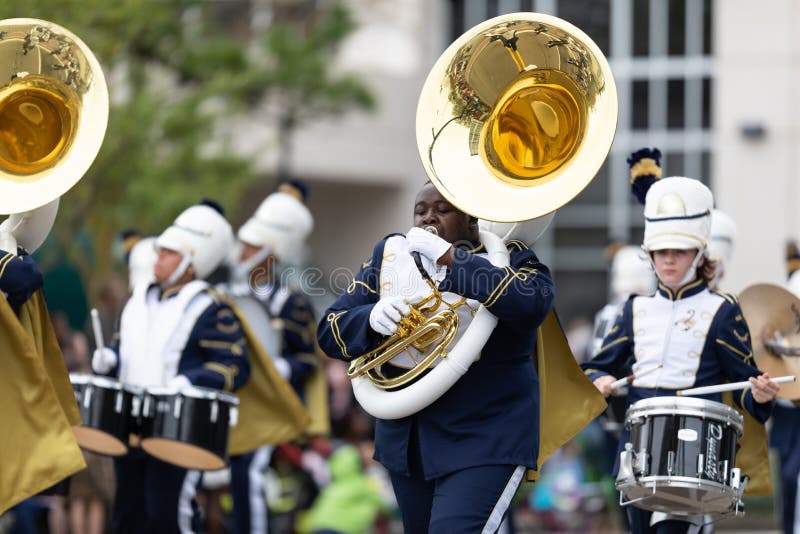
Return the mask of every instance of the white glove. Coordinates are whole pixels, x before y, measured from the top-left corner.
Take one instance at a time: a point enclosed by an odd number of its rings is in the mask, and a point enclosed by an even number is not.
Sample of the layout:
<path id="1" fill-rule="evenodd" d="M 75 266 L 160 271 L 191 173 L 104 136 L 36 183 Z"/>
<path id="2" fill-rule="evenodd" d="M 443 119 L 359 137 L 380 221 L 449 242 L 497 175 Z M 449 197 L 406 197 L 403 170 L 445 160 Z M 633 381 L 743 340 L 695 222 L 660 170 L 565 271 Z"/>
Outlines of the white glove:
<path id="1" fill-rule="evenodd" d="M 94 351 L 91 363 L 92 368 L 96 373 L 103 374 L 110 372 L 113 367 L 117 364 L 117 355 L 113 350 L 107 347 L 101 347 Z"/>
<path id="2" fill-rule="evenodd" d="M 168 382 L 168 388 L 175 389 L 179 391 L 184 388 L 193 386 L 192 385 L 191 381 L 184 375 L 179 374 L 173 378 Z"/>
<path id="3" fill-rule="evenodd" d="M 437 260 L 447 253 L 452 246 L 449 242 L 430 232 L 428 232 L 420 228 L 415 227 L 410 229 L 406 235 L 406 239 L 408 244 L 409 252 L 419 252 L 425 269 L 432 278 L 438 279 L 443 278 L 443 273 L 446 273 L 446 266 L 437 264 Z"/>
<path id="4" fill-rule="evenodd" d="M 280 376 L 286 380 L 289 380 L 291 376 L 291 366 L 285 358 L 281 357 L 275 357 L 272 361 L 273 364 Z"/>
<path id="5" fill-rule="evenodd" d="M 397 324 L 402 318 L 410 312 L 410 307 L 402 297 L 386 297 L 380 299 L 374 306 L 369 317 L 369 323 L 371 328 L 376 332 L 385 336 L 391 335 L 397 331 Z"/>

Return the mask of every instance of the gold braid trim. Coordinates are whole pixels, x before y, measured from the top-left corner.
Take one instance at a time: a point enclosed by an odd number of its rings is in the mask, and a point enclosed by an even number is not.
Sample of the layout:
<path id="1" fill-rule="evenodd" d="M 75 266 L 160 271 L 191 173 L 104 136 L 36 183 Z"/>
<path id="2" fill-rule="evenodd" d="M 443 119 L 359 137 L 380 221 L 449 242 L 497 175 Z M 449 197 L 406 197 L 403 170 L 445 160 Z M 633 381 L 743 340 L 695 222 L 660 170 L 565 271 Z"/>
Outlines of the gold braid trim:
<path id="1" fill-rule="evenodd" d="M 247 342 L 245 338 L 242 338 L 235 342 L 231 342 L 212 340 L 199 340 L 198 343 L 199 347 L 225 350 L 229 350 L 236 356 L 241 356 L 243 353 L 243 347 Z"/>
<path id="2" fill-rule="evenodd" d="M 214 362 L 207 362 L 202 366 L 210 370 L 218 373 L 224 377 L 224 384 L 223 391 L 232 391 L 234 382 L 234 378 L 238 373 L 238 369 L 235 365 L 230 367 Z"/>
<path id="3" fill-rule="evenodd" d="M 357 286 L 361 285 L 367 289 L 367 291 L 373 294 L 377 294 L 377 291 L 373 290 L 369 285 L 361 281 L 353 280 L 349 285 L 345 291 L 349 294 L 353 294 L 355 291 Z"/>
<path id="4" fill-rule="evenodd" d="M 721 345 L 738 355 L 748 364 L 753 358 L 752 352 L 746 354 L 735 348 L 721 339 L 717 338 L 716 342 Z"/>
<path id="5" fill-rule="evenodd" d="M 487 300 L 484 304 L 485 307 L 488 308 L 495 304 L 502 295 L 506 288 L 512 283 L 514 279 L 518 279 L 523 282 L 527 280 L 527 274 L 519 273 L 515 271 L 509 267 L 505 267 L 508 271 L 507 280 L 502 285 L 502 287 L 498 286 L 493 293 L 494 297 Z"/>
<path id="6" fill-rule="evenodd" d="M 334 339 L 343 355 L 346 358 L 351 358 L 347 351 L 346 344 L 341 336 L 339 329 L 338 323 L 338 319 L 348 311 L 346 310 L 336 313 L 330 313 L 326 319 L 330 323 L 331 329 Z"/>
<path id="7" fill-rule="evenodd" d="M 15 257 L 14 254 L 9 253 L 1 259 L 0 260 L 0 277 L 2 277 L 5 270 L 7 266 L 13 259 Z"/>
<path id="8" fill-rule="evenodd" d="M 600 348 L 599 352 L 598 353 L 603 351 L 615 345 L 628 340 L 628 336 L 624 336 L 620 338 L 619 338 Z"/>

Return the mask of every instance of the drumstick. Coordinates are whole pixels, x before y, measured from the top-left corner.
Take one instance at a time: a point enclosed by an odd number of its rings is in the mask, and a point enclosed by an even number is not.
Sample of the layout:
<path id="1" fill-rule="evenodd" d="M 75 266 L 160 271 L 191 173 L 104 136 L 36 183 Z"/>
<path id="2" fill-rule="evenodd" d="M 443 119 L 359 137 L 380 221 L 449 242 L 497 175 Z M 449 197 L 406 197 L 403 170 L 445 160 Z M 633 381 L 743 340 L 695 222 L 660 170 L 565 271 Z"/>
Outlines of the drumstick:
<path id="1" fill-rule="evenodd" d="M 645 371 L 639 371 L 638 373 L 634 373 L 618 380 L 612 383 L 610 386 L 611 389 L 617 389 L 625 385 L 633 382 L 637 378 L 649 374 L 654 371 L 661 368 L 664 364 L 660 364 Z"/>
<path id="2" fill-rule="evenodd" d="M 684 396 L 703 395 L 751 388 L 752 384 L 748 381 L 743 381 L 739 382 L 694 388 L 683 390 L 676 393 L 677 396 Z M 796 376 L 792 375 L 771 378 L 772 382 L 781 383 L 793 382 L 796 380 Z"/>
<path id="3" fill-rule="evenodd" d="M 101 323 L 98 310 L 96 308 L 92 308 L 90 312 L 92 323 L 93 331 L 96 343 L 97 348 L 101 348 L 104 347 L 104 342 L 102 330 Z"/>

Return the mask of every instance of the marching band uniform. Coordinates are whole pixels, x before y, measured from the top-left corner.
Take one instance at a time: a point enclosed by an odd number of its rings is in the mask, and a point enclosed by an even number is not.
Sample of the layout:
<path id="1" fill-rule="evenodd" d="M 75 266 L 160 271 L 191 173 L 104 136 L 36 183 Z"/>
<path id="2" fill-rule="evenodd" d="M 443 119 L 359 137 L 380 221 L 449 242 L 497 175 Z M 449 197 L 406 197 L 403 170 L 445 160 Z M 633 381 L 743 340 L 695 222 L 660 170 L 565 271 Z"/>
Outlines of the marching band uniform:
<path id="1" fill-rule="evenodd" d="M 779 473 L 782 499 L 781 504 L 781 510 L 783 530 L 787 534 L 800 533 L 800 518 L 797 513 L 800 500 L 800 446 L 800 433 L 796 432 L 800 424 L 800 407 L 794 402 L 784 399 L 777 399 L 772 416 L 772 424 L 770 432 L 770 446 L 776 450 L 779 457 L 780 469 Z M 786 261 L 788 279 L 787 286 L 796 296 L 800 297 L 800 269 L 800 254 L 795 243 L 788 243 Z"/>
<path id="2" fill-rule="evenodd" d="M 544 393 L 545 383 L 540 383 L 531 356 L 537 353 L 537 331 L 553 308 L 554 290 L 549 270 L 523 242 L 509 241 L 510 267 L 496 267 L 486 259 L 483 245 L 479 242 L 453 247 L 451 267 L 437 266 L 435 261 L 452 246 L 448 241 L 415 227 L 405 236 L 395 233 L 379 241 L 345 292 L 327 310 L 317 329 L 320 346 L 330 357 L 349 361 L 378 347 L 408 309 L 406 302 L 416 302 L 431 292 L 409 253 L 419 251 L 427 272 L 437 284 L 446 302 L 467 301 L 457 311 L 460 320 L 456 340 L 460 337 L 481 302 L 499 320 L 478 358 L 453 386 L 430 405 L 415 414 L 395 420 L 376 420 L 375 458 L 389 470 L 407 532 L 492 532 L 497 529 L 526 468 L 539 468 L 541 444 L 539 431 L 540 390 Z M 420 191 L 414 219 L 418 227 L 446 220 L 454 212 L 466 217 L 449 205 L 438 214 L 425 207 L 418 213 L 421 200 L 440 207 L 444 201 L 429 184 Z M 381 368 L 386 376 L 395 376 L 414 362 L 403 353 Z M 452 240 L 469 239 L 470 232 Z"/>
<path id="3" fill-rule="evenodd" d="M 41 207 L 24 213 L 14 214 L 0 224 L 0 240 L 8 250 L 0 250 L 0 354 L 4 355 L 0 379 L 0 403 L 4 417 L 0 418 L 11 434 L 0 441 L 0 515 L 20 501 L 40 493 L 86 466 L 71 428 L 82 423 L 65 365 L 44 299 L 42 273 L 29 254 L 41 245 L 50 230 L 58 208 L 58 199 Z M 5 239 L 5 233 L 12 234 L 15 239 Z"/>
<path id="4" fill-rule="evenodd" d="M 181 253 L 180 263 L 166 281 L 156 284 L 138 284 L 122 313 L 118 338 L 112 349 L 100 348 L 95 353 L 92 364 L 95 371 L 117 377 L 121 382 L 144 387 L 167 386 L 179 388 L 192 385 L 234 392 L 248 380 L 250 370 L 242 328 L 231 308 L 202 280 L 219 265 L 232 245 L 233 238 L 230 226 L 217 205 L 203 203 L 188 208 L 157 238 L 156 247 Z M 200 473 L 165 463 L 147 455 L 141 450 L 132 448 L 126 456 L 115 459 L 117 482 L 114 516 L 114 532 L 184 532 L 196 529 L 199 518 L 193 498 Z"/>
<path id="5" fill-rule="evenodd" d="M 304 203 L 305 189 L 296 182 L 282 184 L 278 191 L 268 196 L 239 230 L 237 235 L 243 252 L 234 265 L 235 280 L 229 291 L 257 333 L 260 342 L 270 357 L 276 369 L 291 386 L 301 402 L 318 392 L 307 387 L 314 377 L 317 384 L 325 384 L 315 342 L 315 321 L 311 307 L 304 294 L 280 284 L 274 271 L 280 266 L 290 265 L 299 256 L 301 249 L 313 227 L 313 217 Z M 243 453 L 231 455 L 231 483 L 234 511 L 234 529 L 238 534 L 267 532 L 268 519 L 264 475 L 270 461 L 275 443 L 268 443 Z M 257 310 L 251 305 L 253 301 L 257 302 Z"/>
<path id="6" fill-rule="evenodd" d="M 710 191 L 698 181 L 681 177 L 670 177 L 656 182 L 646 194 L 644 251 L 652 255 L 654 251 L 670 249 L 697 250 L 696 255 L 678 289 L 672 289 L 660 280 L 656 294 L 649 296 L 633 296 L 626 301 L 598 354 L 582 366 L 593 381 L 605 375 L 622 376 L 621 370 L 631 362 L 634 373 L 664 365 L 659 369 L 636 378 L 628 388 L 628 406 L 642 399 L 661 396 L 674 396 L 677 390 L 720 383 L 726 380 L 742 381 L 760 374 L 754 363 L 748 328 L 735 297 L 710 290 L 703 278 L 695 278 L 696 270 L 709 238 L 713 199 Z M 703 524 L 703 517 L 675 517 L 628 507 L 633 532 L 650 532 L 652 528 L 676 528 L 681 531 Z M 772 402 L 756 403 L 750 388 L 733 394 L 734 403 L 762 424 L 771 414 Z M 623 429 L 618 451 L 631 439 L 628 431 Z M 721 403 L 721 394 L 701 397 Z"/>

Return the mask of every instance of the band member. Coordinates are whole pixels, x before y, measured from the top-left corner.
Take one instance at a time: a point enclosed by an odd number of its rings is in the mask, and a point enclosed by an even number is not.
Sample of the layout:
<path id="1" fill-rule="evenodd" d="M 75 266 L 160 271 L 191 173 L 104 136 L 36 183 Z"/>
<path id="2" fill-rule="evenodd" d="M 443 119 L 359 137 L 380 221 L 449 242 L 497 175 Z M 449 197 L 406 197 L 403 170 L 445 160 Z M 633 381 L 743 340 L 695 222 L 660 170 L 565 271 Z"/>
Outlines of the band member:
<path id="1" fill-rule="evenodd" d="M 592 355 L 596 354 L 602 346 L 603 338 L 613 326 L 620 309 L 626 300 L 632 295 L 650 295 L 656 290 L 656 279 L 650 264 L 641 248 L 629 245 L 618 248 L 613 256 L 610 272 L 610 302 L 597 313 L 594 320 L 594 334 L 592 342 Z"/>
<path id="2" fill-rule="evenodd" d="M 313 216 L 304 203 L 308 189 L 298 182 L 286 182 L 264 200 L 253 215 L 238 231 L 239 255 L 234 266 L 234 282 L 229 289 L 280 374 L 289 382 L 300 400 L 311 404 L 312 427 L 305 429 L 309 433 L 327 433 L 327 409 L 320 409 L 319 402 L 326 400 L 325 383 L 314 335 L 316 326 L 311 306 L 302 292 L 292 289 L 279 278 L 280 268 L 295 264 L 313 227 Z M 254 450 L 231 456 L 231 481 L 234 511 L 234 531 L 240 534 L 266 532 L 268 519 L 264 475 L 271 458 L 274 444 L 265 444 Z M 248 304 L 257 301 L 258 310 Z"/>
<path id="3" fill-rule="evenodd" d="M 709 290 L 708 285 L 714 274 L 714 264 L 708 257 L 707 243 L 709 239 L 713 201 L 711 191 L 697 180 L 681 177 L 671 177 L 656 181 L 645 194 L 645 233 L 642 247 L 649 256 L 659 281 L 657 292 L 651 296 L 634 296 L 627 301 L 598 354 L 582 366 L 597 388 L 606 396 L 612 393 L 611 384 L 622 375 L 621 370 L 631 363 L 634 373 L 648 369 L 629 386 L 628 406 L 641 399 L 662 396 L 674 396 L 677 390 L 698 386 L 718 384 L 725 381 L 750 381 L 752 387 L 734 395 L 734 402 L 762 423 L 769 417 L 778 386 L 767 374 L 760 374 L 753 360 L 748 328 L 737 302 L 732 296 Z M 703 523 L 703 517 L 676 517 L 629 507 L 628 512 L 633 532 L 684 532 Z M 628 432 L 623 431 L 619 448 L 630 439 Z M 721 401 L 721 394 L 705 396 L 708 400 Z"/>
<path id="4" fill-rule="evenodd" d="M 158 256 L 155 245 L 156 237 L 150 236 L 144 236 L 135 230 L 126 230 L 122 235 L 122 247 L 126 264 L 128 268 L 129 286 L 129 290 L 133 291 L 136 286 L 140 284 L 151 284 L 155 282 L 154 273 L 154 266 Z"/>
<path id="5" fill-rule="evenodd" d="M 348 361 L 379 346 L 387 336 L 395 333 L 402 318 L 411 312 L 410 305 L 431 294 L 410 253 L 418 252 L 426 272 L 437 285 L 447 303 L 467 299 L 459 309 L 459 337 L 481 303 L 500 320 L 478 358 L 450 389 L 426 408 L 408 417 L 376 421 L 375 458 L 389 470 L 406 532 L 495 532 L 527 467 L 536 469 L 540 442 L 539 434 L 540 384 L 531 356 L 535 353 L 537 330 L 553 308 L 554 290 L 549 271 L 527 246 L 517 241 L 510 241 L 510 267 L 496 267 L 486 259 L 479 235 L 477 219 L 458 210 L 428 182 L 417 194 L 413 214 L 414 226 L 406 235 L 392 234 L 379 242 L 348 288 L 325 313 L 318 328 L 319 345 L 329 356 Z M 413 356 L 404 353 L 381 368 L 389 378 L 413 366 Z M 423 227 L 434 227 L 438 235 L 425 231 Z"/>
<path id="6" fill-rule="evenodd" d="M 49 488 L 86 466 L 71 427 L 80 424 L 80 417 L 65 365 L 44 299 L 42 273 L 30 255 L 44 240 L 52 225 L 59 203 L 55 201 L 26 213 L 12 215 L 0 225 L 0 240 L 8 250 L 0 249 L 0 352 L 3 362 L 0 372 L 0 403 L 3 407 L 1 420 L 9 433 L 0 442 L 0 515 L 19 502 Z M 24 223 L 43 219 L 48 221 L 41 227 Z"/>
<path id="7" fill-rule="evenodd" d="M 737 231 L 737 226 L 734 220 L 724 212 L 718 209 L 713 209 L 711 217 L 711 230 L 710 239 L 708 243 L 708 255 L 711 261 L 716 263 L 715 275 L 713 280 L 709 283 L 709 288 L 713 290 L 718 288 L 724 276 L 726 268 L 730 263 L 732 257 Z"/>
<path id="8" fill-rule="evenodd" d="M 777 399 L 772 416 L 772 425 L 770 431 L 770 446 L 777 451 L 779 459 L 779 472 L 781 492 L 781 510 L 783 531 L 787 534 L 793 534 L 800 531 L 800 519 L 797 515 L 800 492 L 798 488 L 800 484 L 800 434 L 796 431 L 800 424 L 800 407 L 797 400 Z M 796 296 L 800 297 L 800 278 L 796 274 L 800 265 L 800 253 L 795 242 L 791 241 L 786 246 L 786 267 L 788 280 L 787 286 Z"/>
<path id="9" fill-rule="evenodd" d="M 103 347 L 96 350 L 91 364 L 97 373 L 117 376 L 121 382 L 144 387 L 161 386 L 180 388 L 192 385 L 229 391 L 236 391 L 248 380 L 250 368 L 245 348 L 246 343 L 240 323 L 232 311 L 204 280 L 222 261 L 233 243 L 232 229 L 215 202 L 206 201 L 185 210 L 156 240 L 158 255 L 154 268 L 155 284 L 138 284 L 122 312 L 117 340 L 113 349 Z M 114 460 L 117 482 L 113 523 L 115 532 L 183 532 L 196 526 L 199 519 L 193 500 L 200 473 L 168 464 L 147 455 L 140 449 L 132 448 L 126 456 Z"/>

